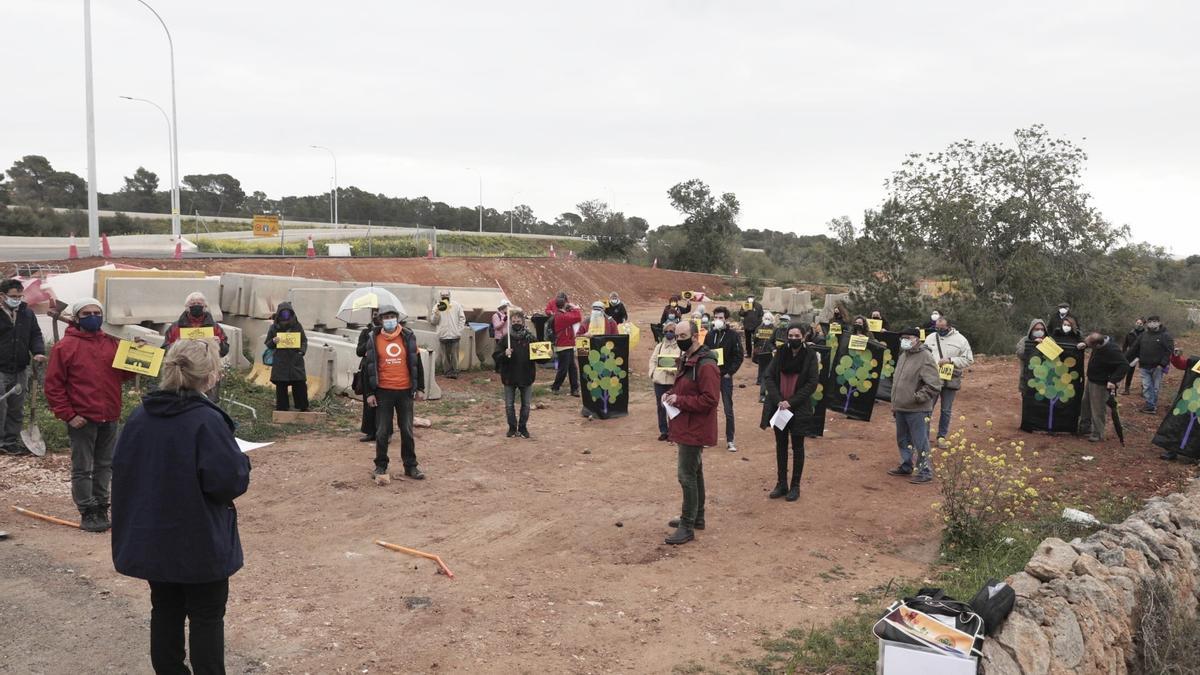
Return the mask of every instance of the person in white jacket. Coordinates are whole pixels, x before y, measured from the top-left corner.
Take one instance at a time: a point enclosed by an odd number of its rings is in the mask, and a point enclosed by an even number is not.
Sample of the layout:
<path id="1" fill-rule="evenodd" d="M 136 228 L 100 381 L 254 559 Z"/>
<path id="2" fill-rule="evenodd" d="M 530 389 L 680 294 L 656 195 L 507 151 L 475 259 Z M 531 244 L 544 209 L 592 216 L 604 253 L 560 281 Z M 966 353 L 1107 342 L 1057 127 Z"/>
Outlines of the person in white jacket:
<path id="1" fill-rule="evenodd" d="M 668 321 L 663 326 L 663 339 L 655 345 L 650 357 L 648 375 L 652 381 L 657 405 L 658 426 L 660 433 L 658 440 L 663 442 L 668 439 L 668 420 L 666 412 L 662 404 L 662 397 L 673 387 L 678 369 L 678 360 L 682 353 L 675 341 L 675 332 L 677 325 L 674 321 Z M 668 357 L 668 359 L 660 361 L 660 357 Z M 671 360 L 675 360 L 675 364 L 670 364 Z"/>
<path id="2" fill-rule="evenodd" d="M 936 320 L 934 333 L 927 335 L 925 343 L 930 349 L 937 360 L 939 367 L 949 364 L 953 364 L 953 373 L 949 379 L 942 375 L 943 386 L 938 397 L 940 401 L 940 415 L 937 428 L 937 443 L 939 448 L 949 448 L 947 438 L 953 413 L 954 400 L 961 386 L 964 373 L 974 362 L 972 349 L 966 337 L 954 329 L 949 319 L 943 315 Z"/>
<path id="3" fill-rule="evenodd" d="M 447 378 L 456 379 L 458 374 L 458 360 L 459 346 L 462 334 L 466 326 L 466 318 L 464 309 L 458 302 L 451 300 L 450 290 L 442 290 L 440 295 L 441 301 L 432 309 L 430 323 L 437 327 L 437 334 L 443 357 L 443 372 Z"/>

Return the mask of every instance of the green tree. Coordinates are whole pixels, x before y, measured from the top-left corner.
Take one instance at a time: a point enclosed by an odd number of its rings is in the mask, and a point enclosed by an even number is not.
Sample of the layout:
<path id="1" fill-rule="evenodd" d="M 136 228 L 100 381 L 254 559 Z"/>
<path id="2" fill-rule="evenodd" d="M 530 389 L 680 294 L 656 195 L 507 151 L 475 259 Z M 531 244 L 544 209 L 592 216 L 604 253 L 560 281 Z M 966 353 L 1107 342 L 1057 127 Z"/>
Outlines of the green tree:
<path id="1" fill-rule="evenodd" d="M 1076 381 L 1080 380 L 1080 375 L 1074 368 L 1077 362 L 1073 356 L 1062 359 L 1048 359 L 1038 355 L 1030 357 L 1029 365 L 1032 376 L 1026 383 L 1035 393 L 1036 400 L 1049 400 L 1048 428 L 1053 429 L 1054 408 L 1057 403 L 1066 403 L 1076 396 Z"/>
<path id="2" fill-rule="evenodd" d="M 589 350 L 586 363 L 582 370 L 585 380 L 585 384 L 594 400 L 598 399 L 602 401 L 602 414 L 606 415 L 608 410 L 608 402 L 615 400 L 621 395 L 623 387 L 623 378 L 627 378 L 627 371 L 623 368 L 624 359 L 616 355 L 614 350 L 615 344 L 611 341 L 606 341 L 603 347 L 599 350 L 593 349 Z"/>
<path id="3" fill-rule="evenodd" d="M 181 201 L 187 199 L 187 212 L 197 211 L 205 215 L 219 215 L 236 213 L 242 210 L 246 195 L 239 181 L 230 174 L 196 174 L 184 176 L 182 182 L 186 189 L 182 191 Z"/>
<path id="4" fill-rule="evenodd" d="M 739 241 L 739 231 L 736 220 L 740 212 L 740 204 L 733 193 L 724 193 L 718 197 L 714 195 L 708 185 L 696 178 L 676 184 L 667 191 L 672 206 L 686 217 L 680 227 L 686 243 L 671 252 L 670 266 L 676 269 L 705 272 L 732 272 L 732 253 Z"/>
<path id="5" fill-rule="evenodd" d="M 87 185 L 83 178 L 70 172 L 56 171 L 45 157 L 36 155 L 28 155 L 15 162 L 7 172 L 12 181 L 9 191 L 9 197 L 13 204 L 34 207 L 45 206 L 63 208 L 81 208 L 86 206 L 87 198 Z"/>
<path id="6" fill-rule="evenodd" d="M 836 218 L 828 224 L 836 239 L 836 246 L 827 261 L 834 276 L 852 281 L 852 297 L 855 303 L 872 310 L 878 309 L 894 321 L 913 322 L 920 313 L 920 300 L 917 290 L 920 264 L 928 259 L 928 253 L 909 215 L 896 200 L 888 200 L 879 211 L 869 210 L 864 213 L 863 226 L 857 229 L 847 217 Z"/>
<path id="7" fill-rule="evenodd" d="M 598 200 L 589 200 L 578 204 L 577 208 L 581 218 L 581 223 L 578 229 L 579 235 L 594 242 L 583 254 L 587 257 L 596 259 L 607 258 L 624 259 L 637 243 L 641 241 L 645 236 L 648 225 L 644 219 L 636 217 L 627 218 L 623 213 L 611 211 L 606 203 Z"/>
<path id="8" fill-rule="evenodd" d="M 124 185 L 112 199 L 113 205 L 117 210 L 148 213 L 158 212 L 160 208 L 158 193 L 159 179 L 155 173 L 147 170 L 143 167 L 138 167 L 132 176 L 124 177 Z"/>

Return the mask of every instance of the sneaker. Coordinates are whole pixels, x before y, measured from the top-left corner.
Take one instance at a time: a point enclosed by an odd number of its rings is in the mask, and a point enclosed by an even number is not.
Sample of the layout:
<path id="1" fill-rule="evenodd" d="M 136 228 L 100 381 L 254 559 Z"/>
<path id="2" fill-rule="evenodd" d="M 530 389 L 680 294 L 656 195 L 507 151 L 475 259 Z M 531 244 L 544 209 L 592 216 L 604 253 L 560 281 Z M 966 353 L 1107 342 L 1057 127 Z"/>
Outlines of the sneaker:
<path id="1" fill-rule="evenodd" d="M 893 469 L 887 471 L 888 474 L 894 476 L 911 476 L 913 472 L 911 468 L 906 468 L 903 464 Z"/>
<path id="2" fill-rule="evenodd" d="M 1159 458 L 1165 461 L 1172 461 L 1177 459 L 1177 453 L 1168 451 L 1161 454 Z"/>
<path id="3" fill-rule="evenodd" d="M 3 446 L 0 450 L 4 455 L 15 456 L 32 455 L 31 451 L 21 445 L 12 445 L 10 446 Z"/>
<path id="4" fill-rule="evenodd" d="M 376 466 L 372 471 L 371 476 L 375 477 L 388 475 L 388 471 L 386 467 L 380 467 Z"/>
<path id="5" fill-rule="evenodd" d="M 415 480 L 421 480 L 425 479 L 425 474 L 416 466 L 410 467 L 406 467 L 404 472 L 405 476 Z"/>
<path id="6" fill-rule="evenodd" d="M 526 439 L 530 439 L 531 435 L 528 430 L 519 430 L 518 433 L 522 438 Z"/>
<path id="7" fill-rule="evenodd" d="M 658 437 L 657 441 L 668 441 L 669 435 L 666 433 L 661 433 Z"/>
<path id="8" fill-rule="evenodd" d="M 1088 437 L 1088 442 L 1097 443 L 1095 442 L 1100 442 L 1104 439 L 1098 436 L 1093 434 Z"/>
<path id="9" fill-rule="evenodd" d="M 1156 408 L 1148 405 L 1146 405 L 1140 408 L 1139 407 L 1139 412 L 1147 414 L 1156 414 Z"/>
<path id="10" fill-rule="evenodd" d="M 917 475 L 911 478 L 910 478 L 908 482 L 914 484 L 923 484 L 931 482 L 933 480 L 931 475 Z"/>
<path id="11" fill-rule="evenodd" d="M 517 433 L 516 429 L 510 427 L 507 432 L 506 437 L 511 438 L 516 437 Z"/>
<path id="12" fill-rule="evenodd" d="M 730 452 L 737 452 L 737 449 L 735 444 L 732 440 L 727 442 L 727 450 Z"/>
<path id="13" fill-rule="evenodd" d="M 669 536 L 665 539 L 665 543 L 669 545 L 681 545 L 694 539 L 694 534 L 693 530 L 679 527 Z"/>
<path id="14" fill-rule="evenodd" d="M 682 521 L 678 518 L 668 521 L 668 527 L 673 528 L 679 528 Z M 698 530 L 705 530 L 705 522 L 702 520 L 697 520 L 694 525 L 693 529 Z"/>
<path id="15" fill-rule="evenodd" d="M 937 437 L 937 447 L 940 449 L 947 449 L 951 446 L 948 441 L 945 437 Z"/>
<path id="16" fill-rule="evenodd" d="M 374 435 L 369 435 L 365 434 L 357 440 L 362 443 L 371 443 L 375 442 L 376 438 Z"/>
<path id="17" fill-rule="evenodd" d="M 97 512 L 95 507 L 88 507 L 81 512 L 81 520 L 80 529 L 89 532 L 98 533 L 103 532 L 107 529 L 99 519 Z"/>
<path id="18" fill-rule="evenodd" d="M 570 392 L 570 396 L 575 397 L 579 397 L 580 395 L 580 391 L 578 390 L 574 390 Z"/>

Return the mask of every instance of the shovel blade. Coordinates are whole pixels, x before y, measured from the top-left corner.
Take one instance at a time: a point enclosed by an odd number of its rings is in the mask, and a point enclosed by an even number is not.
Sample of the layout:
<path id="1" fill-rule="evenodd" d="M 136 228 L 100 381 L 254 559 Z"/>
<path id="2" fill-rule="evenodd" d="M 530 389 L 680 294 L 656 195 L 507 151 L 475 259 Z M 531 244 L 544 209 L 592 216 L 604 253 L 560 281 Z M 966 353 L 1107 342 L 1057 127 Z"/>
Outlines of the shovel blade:
<path id="1" fill-rule="evenodd" d="M 36 457 L 43 457 L 46 453 L 46 446 L 39 427 L 35 425 L 31 428 L 21 431 L 21 439 L 26 448 L 30 450 Z"/>

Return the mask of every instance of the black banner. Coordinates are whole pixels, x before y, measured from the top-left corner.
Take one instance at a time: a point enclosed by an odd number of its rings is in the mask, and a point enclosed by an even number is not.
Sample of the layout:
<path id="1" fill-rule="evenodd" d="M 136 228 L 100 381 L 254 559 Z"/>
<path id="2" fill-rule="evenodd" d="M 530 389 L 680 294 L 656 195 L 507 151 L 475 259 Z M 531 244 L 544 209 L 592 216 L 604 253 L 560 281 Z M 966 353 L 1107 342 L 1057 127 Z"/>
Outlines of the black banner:
<path id="1" fill-rule="evenodd" d="M 629 384 L 629 337 L 624 335 L 589 336 L 590 347 L 586 352 L 577 350 L 581 384 L 581 397 L 585 416 L 596 416 L 602 419 L 625 416 L 628 412 Z"/>
<path id="2" fill-rule="evenodd" d="M 1197 418 L 1200 413 L 1200 378 L 1194 370 L 1200 358 L 1190 357 L 1180 388 L 1173 402 L 1152 441 L 1154 445 L 1168 451 L 1194 459 L 1200 459 L 1200 422 Z"/>
<path id="3" fill-rule="evenodd" d="M 1025 431 L 1040 431 L 1073 433 L 1077 430 L 1081 409 L 1081 401 L 1085 384 L 1083 354 L 1073 342 L 1054 341 L 1063 351 L 1054 359 L 1050 359 L 1037 349 L 1038 342 L 1027 339 L 1025 349 L 1026 356 L 1022 377 L 1028 386 L 1022 397 L 1021 429 Z"/>
<path id="4" fill-rule="evenodd" d="M 829 387 L 829 367 L 830 349 L 824 345 L 811 345 L 807 347 L 817 353 L 819 369 L 817 388 L 811 398 L 813 405 L 813 416 L 799 416 L 792 424 L 798 424 L 806 437 L 822 437 L 824 431 L 827 398 L 826 393 Z"/>
<path id="5" fill-rule="evenodd" d="M 885 344 L 885 348 L 879 383 L 876 395 L 877 400 L 891 401 L 892 381 L 891 377 L 894 372 L 899 353 L 900 334 L 889 331 L 873 332 L 875 339 Z"/>
<path id="6" fill-rule="evenodd" d="M 849 350 L 849 335 L 842 335 L 830 366 L 828 385 L 825 389 L 828 409 L 845 414 L 848 418 L 863 421 L 870 420 L 877 392 L 877 386 L 883 362 L 883 355 L 886 348 L 883 343 L 870 339 L 865 350 Z"/>
<path id="7" fill-rule="evenodd" d="M 662 323 L 651 323 L 650 327 L 655 343 L 662 342 L 664 332 Z"/>

